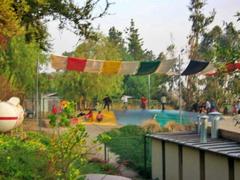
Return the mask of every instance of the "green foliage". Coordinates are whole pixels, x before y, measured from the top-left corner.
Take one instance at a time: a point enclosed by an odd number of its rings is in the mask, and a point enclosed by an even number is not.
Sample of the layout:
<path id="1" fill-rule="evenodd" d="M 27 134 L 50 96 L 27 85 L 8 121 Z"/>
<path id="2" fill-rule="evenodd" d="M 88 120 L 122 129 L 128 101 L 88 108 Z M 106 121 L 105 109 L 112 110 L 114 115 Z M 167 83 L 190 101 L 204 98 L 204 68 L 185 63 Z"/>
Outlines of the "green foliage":
<path id="1" fill-rule="evenodd" d="M 148 76 L 125 76 L 124 82 L 125 90 L 125 94 L 133 96 L 135 98 L 139 98 L 144 95 L 145 96 L 147 97 L 148 93 Z"/>
<path id="2" fill-rule="evenodd" d="M 128 51 L 131 56 L 132 56 L 133 60 L 142 60 L 144 53 L 143 49 L 142 48 L 143 44 L 142 39 L 138 36 L 141 36 L 138 34 L 138 30 L 135 26 L 135 24 L 133 20 L 134 19 L 131 19 L 130 26 L 126 31 L 128 35 L 127 39 L 128 41 Z"/>
<path id="3" fill-rule="evenodd" d="M 210 16 L 208 17 L 205 16 L 202 11 L 203 11 L 203 8 L 206 4 L 207 3 L 202 0 L 191 0 L 190 7 L 189 5 L 189 10 L 191 13 L 189 17 L 189 20 L 192 21 L 192 32 L 190 36 L 189 35 L 190 54 L 190 58 L 198 58 L 197 52 L 199 43 L 200 36 L 201 37 L 205 31 L 207 26 L 213 22 L 215 15 L 215 10 L 212 11 Z"/>
<path id="4" fill-rule="evenodd" d="M 81 162 L 79 163 L 84 164 L 87 162 L 87 156 L 90 152 L 89 151 L 90 148 L 87 144 L 87 139 L 88 135 L 86 131 L 85 126 L 79 124 L 73 127 L 72 127 L 62 134 L 55 140 L 52 143 L 51 154 L 50 152 L 51 158 L 51 162 L 53 165 L 55 169 L 55 173 L 61 180 L 61 178 L 66 179 L 74 179 L 80 175 L 80 172 L 78 168 L 73 165 L 77 162 Z"/>
<path id="5" fill-rule="evenodd" d="M 99 75 L 88 73 L 80 74 L 76 72 L 65 72 L 67 73 L 58 74 L 56 78 L 57 82 L 57 90 L 60 95 L 64 98 L 71 100 L 79 101 L 81 95 L 86 100 L 91 102 L 96 97 L 100 102 L 103 97 L 107 94 L 112 97 L 117 97 L 121 95 L 123 90 L 122 89 L 122 76 L 112 75 L 110 76 L 97 74 Z M 99 35 L 99 40 L 97 41 L 90 40 L 86 41 L 79 45 L 74 53 L 74 56 L 104 60 L 122 60 L 120 49 L 111 43 L 108 38 Z"/>
<path id="6" fill-rule="evenodd" d="M 118 47 L 121 55 L 121 58 L 126 61 L 127 61 L 131 60 L 131 56 L 128 52 L 126 47 L 125 46 L 125 41 L 122 36 L 122 32 L 118 31 L 115 27 L 111 27 L 109 30 L 108 36 L 109 40 L 113 45 Z"/>
<path id="7" fill-rule="evenodd" d="M 119 155 L 120 161 L 120 163 L 125 163 L 129 166 L 137 170 L 141 173 L 143 174 L 144 172 L 144 157 L 143 159 L 144 151 L 144 136 L 146 133 L 143 128 L 133 125 L 129 125 L 118 129 L 115 129 L 111 131 L 106 133 L 108 135 L 112 138 L 111 139 L 107 144 L 111 151 Z M 148 173 L 150 173 L 150 161 L 148 161 Z M 148 146 L 149 148 L 149 143 Z"/>
<path id="8" fill-rule="evenodd" d="M 74 166 L 78 169 L 79 169 L 81 176 L 83 176 L 87 174 L 110 174 L 115 175 L 113 174 L 118 174 L 118 169 L 111 164 L 106 163 L 102 161 L 96 159 L 92 159 L 94 160 L 90 160 L 88 163 L 84 164 L 79 163 L 81 162 L 76 162 Z"/>
<path id="9" fill-rule="evenodd" d="M 198 54 L 199 46 L 199 41 L 205 32 L 207 27 L 213 22 L 215 15 L 215 11 L 214 9 L 208 17 L 204 15 L 203 10 L 203 9 L 206 4 L 206 2 L 202 0 L 191 0 L 189 8 L 190 13 L 189 20 L 193 22 L 192 23 L 191 29 L 192 31 L 188 38 L 189 38 L 188 44 L 190 47 L 189 58 L 192 59 L 199 59 L 200 57 L 199 52 Z M 182 91 L 185 93 L 185 99 L 187 106 L 194 103 L 193 102 L 197 100 L 191 97 L 198 97 L 198 93 L 196 83 L 196 77 L 190 76 L 189 76 L 187 80 L 187 88 Z"/>
<path id="10" fill-rule="evenodd" d="M 111 139 L 111 137 L 109 135 L 105 134 L 100 134 L 97 138 L 98 141 L 102 143 L 108 143 Z"/>
<path id="11" fill-rule="evenodd" d="M 48 151 L 47 151 L 49 140 L 46 136 L 33 133 L 29 133 L 26 140 L 22 140 L 19 138 L 6 135 L 0 135 L 0 179 L 40 179 L 45 178 L 49 176 L 48 171 Z"/>
<path id="12" fill-rule="evenodd" d="M 75 107 L 75 103 L 74 102 L 62 101 L 61 100 L 60 107 L 60 111 L 56 108 L 58 107 L 53 107 L 53 111 L 48 117 L 50 121 L 49 122 L 53 127 L 57 126 L 58 127 L 65 126 L 69 126 L 72 118 L 76 117 Z"/>
<path id="13" fill-rule="evenodd" d="M 223 28 L 216 26 L 209 32 L 204 34 L 203 38 L 200 44 L 199 53 L 203 59 L 209 60 L 217 66 L 219 70 L 217 77 L 204 79 L 205 80 L 200 81 L 201 85 L 206 85 L 203 91 L 208 93 L 201 92 L 203 99 L 208 98 L 212 98 L 216 101 L 219 106 L 226 102 L 231 103 L 236 100 L 239 93 L 239 75 L 236 73 L 230 74 L 226 73 L 225 64 L 227 63 L 231 63 L 235 60 L 240 59 L 240 49 L 239 42 L 240 44 L 239 30 L 231 23 L 226 23 Z"/>
<path id="14" fill-rule="evenodd" d="M 24 37 L 15 37 L 13 38 L 12 38 L 7 49 L 1 53 L 0 54 L 0 74 L 2 74 L 9 79 L 10 84 L 16 88 L 24 94 L 31 94 L 34 90 L 36 74 L 36 70 L 37 60 L 38 58 L 40 63 L 44 63 L 46 57 L 42 54 L 40 49 L 36 43 L 34 42 L 27 44 L 26 45 Z"/>
<path id="15" fill-rule="evenodd" d="M 37 41 L 42 49 L 47 50 L 48 45 L 47 40 L 48 35 L 46 26 L 46 22 L 53 20 L 59 20 L 59 29 L 67 28 L 71 27 L 71 29 L 75 34 L 86 37 L 94 37 L 94 33 L 92 31 L 91 21 L 95 19 L 103 16 L 106 14 L 110 4 L 107 0 L 103 6 L 105 6 L 102 11 L 96 11 L 95 8 L 99 5 L 100 1 L 88 0 L 84 2 L 78 3 L 74 3 L 73 1 L 57 0 L 59 1 L 43 0 L 32 1 L 30 0 L 24 0 L 20 2 L 22 3 L 16 2 L 12 4 L 17 16 L 21 20 L 21 24 L 26 30 L 26 40 L 29 42 L 33 41 Z"/>
<path id="16" fill-rule="evenodd" d="M 0 10 L 1 8 L 0 15 L 0 35 L 2 35 L 8 38 L 10 38 L 16 35 L 22 34 L 24 31 L 23 27 L 21 27 L 20 22 L 20 18 L 14 10 L 13 6 L 12 8 L 13 0 L 2 0 L 0 4 Z M 24 1 L 20 1 L 22 2 L 18 2 L 18 4 L 24 5 Z M 2 44 L 0 44 L 0 45 L 4 45 Z"/>

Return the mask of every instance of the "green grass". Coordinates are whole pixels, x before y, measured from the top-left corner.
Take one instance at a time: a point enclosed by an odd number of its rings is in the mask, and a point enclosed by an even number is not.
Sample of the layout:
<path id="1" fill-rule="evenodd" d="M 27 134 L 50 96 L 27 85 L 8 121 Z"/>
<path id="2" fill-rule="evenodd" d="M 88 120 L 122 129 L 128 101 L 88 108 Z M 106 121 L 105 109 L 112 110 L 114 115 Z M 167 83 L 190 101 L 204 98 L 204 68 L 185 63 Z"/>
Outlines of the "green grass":
<path id="1" fill-rule="evenodd" d="M 108 174 L 115 175 L 119 174 L 119 173 L 118 169 L 111 164 L 102 162 L 103 161 L 97 160 L 94 160 L 90 161 L 88 163 L 82 164 L 80 162 L 76 162 L 75 164 L 75 168 L 78 168 L 80 170 L 80 174 L 82 175 L 91 174 Z"/>

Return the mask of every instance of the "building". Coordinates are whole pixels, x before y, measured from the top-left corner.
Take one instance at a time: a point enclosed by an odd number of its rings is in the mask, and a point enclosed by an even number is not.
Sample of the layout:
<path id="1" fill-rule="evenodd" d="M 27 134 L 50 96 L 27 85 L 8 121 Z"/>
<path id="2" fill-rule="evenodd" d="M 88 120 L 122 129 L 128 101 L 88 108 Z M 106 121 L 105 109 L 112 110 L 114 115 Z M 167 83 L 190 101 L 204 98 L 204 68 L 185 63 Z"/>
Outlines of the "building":
<path id="1" fill-rule="evenodd" d="M 240 135 L 222 130 L 218 130 L 221 138 L 215 139 L 208 138 L 206 143 L 201 143 L 199 135 L 193 132 L 171 133 L 166 133 L 147 135 L 152 141 L 152 179 L 165 180 L 240 180 L 240 145 L 238 140 L 240 139 Z"/>

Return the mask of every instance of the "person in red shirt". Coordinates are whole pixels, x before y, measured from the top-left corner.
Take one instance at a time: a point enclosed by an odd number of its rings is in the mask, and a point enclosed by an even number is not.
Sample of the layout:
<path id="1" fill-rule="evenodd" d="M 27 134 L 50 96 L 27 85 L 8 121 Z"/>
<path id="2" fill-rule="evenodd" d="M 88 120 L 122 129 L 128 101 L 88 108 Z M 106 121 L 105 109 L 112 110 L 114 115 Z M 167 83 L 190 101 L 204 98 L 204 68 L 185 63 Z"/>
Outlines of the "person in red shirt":
<path id="1" fill-rule="evenodd" d="M 142 109 L 146 109 L 147 103 L 148 101 L 146 97 L 144 96 L 142 96 L 140 100 L 141 100 L 141 107 Z"/>
<path id="2" fill-rule="evenodd" d="M 93 112 L 94 111 L 90 110 L 89 111 L 86 115 L 85 113 L 84 119 L 87 121 L 91 120 L 92 122 L 93 118 Z"/>

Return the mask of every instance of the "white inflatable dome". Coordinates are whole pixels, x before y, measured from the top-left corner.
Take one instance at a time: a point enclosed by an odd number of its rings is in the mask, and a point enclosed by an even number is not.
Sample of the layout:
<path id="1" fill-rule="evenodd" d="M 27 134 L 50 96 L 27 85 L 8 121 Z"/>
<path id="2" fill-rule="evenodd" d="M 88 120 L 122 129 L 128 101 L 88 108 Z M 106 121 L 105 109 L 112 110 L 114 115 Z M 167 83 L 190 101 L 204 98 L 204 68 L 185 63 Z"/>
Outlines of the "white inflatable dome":
<path id="1" fill-rule="evenodd" d="M 18 126 L 23 122 L 24 118 L 24 112 L 22 106 L 21 107 L 19 98 L 15 97 L 13 97 L 6 102 L 0 102 L 0 132 L 5 132 L 9 131 L 14 128 Z"/>

